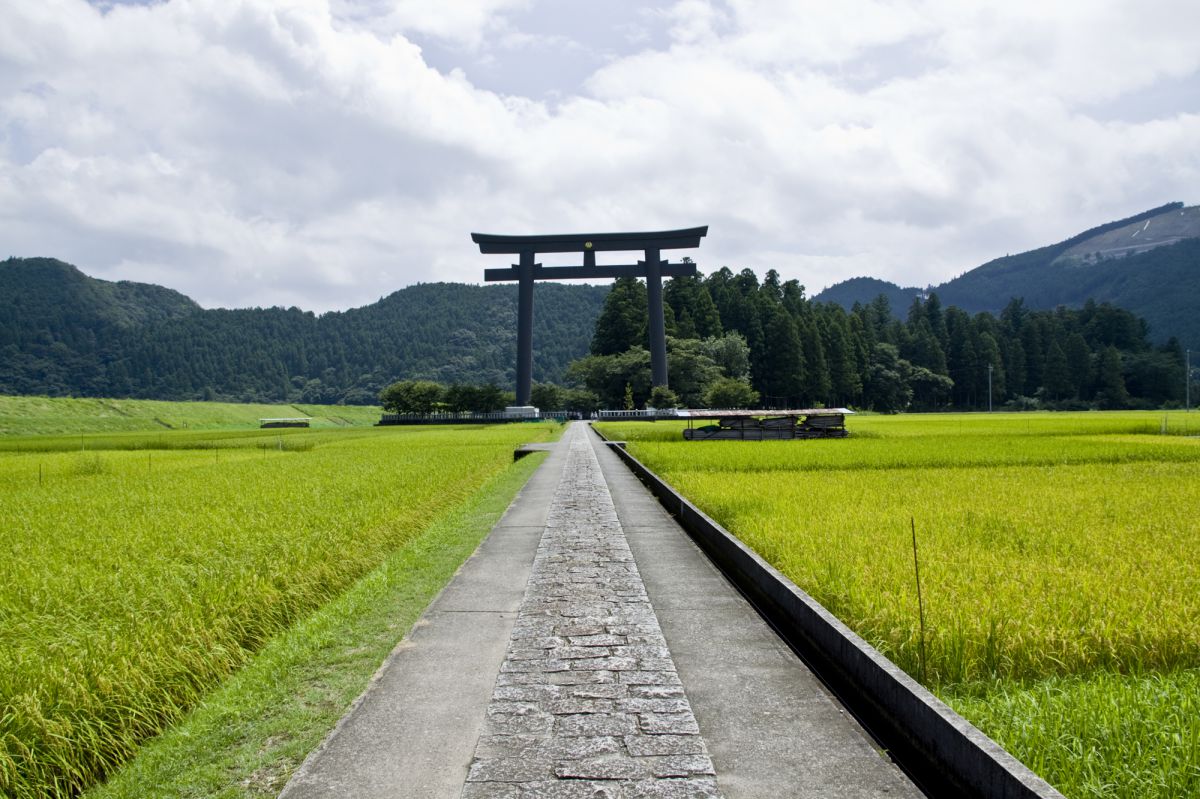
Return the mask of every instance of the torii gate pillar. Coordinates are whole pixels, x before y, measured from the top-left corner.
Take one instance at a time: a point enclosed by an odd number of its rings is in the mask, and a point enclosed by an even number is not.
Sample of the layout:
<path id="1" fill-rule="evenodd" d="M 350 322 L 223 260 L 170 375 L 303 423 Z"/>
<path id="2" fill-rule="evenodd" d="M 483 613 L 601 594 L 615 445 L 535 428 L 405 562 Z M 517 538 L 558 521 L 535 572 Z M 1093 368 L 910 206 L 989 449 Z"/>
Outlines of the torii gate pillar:
<path id="1" fill-rule="evenodd" d="M 652 385 L 665 387 L 668 383 L 665 334 L 665 320 L 663 304 L 661 264 L 659 258 L 659 249 L 646 249 L 645 254 L 645 272 L 648 300 L 648 334 L 651 359 Z"/>
<path id="2" fill-rule="evenodd" d="M 533 285 L 535 280 L 560 279 L 598 279 L 637 276 L 647 278 L 649 320 L 648 333 L 653 386 L 668 386 L 668 380 L 662 288 L 662 278 L 697 274 L 695 263 L 673 264 L 660 260 L 661 249 L 696 248 L 708 229 L 704 227 L 660 232 L 514 236 L 472 233 L 472 240 L 478 244 L 482 254 L 519 254 L 519 263 L 509 268 L 485 269 L 485 282 L 518 281 L 518 311 L 516 405 L 530 405 L 532 382 L 532 365 Z M 646 259 L 635 264 L 596 266 L 594 254 L 598 251 L 643 251 Z M 584 265 L 543 267 L 535 262 L 537 253 L 582 252 Z"/>
<path id="3" fill-rule="evenodd" d="M 521 252 L 520 262 L 517 266 L 518 274 L 518 319 L 517 344 L 516 406 L 529 406 L 531 402 L 532 376 L 532 336 L 533 320 L 534 252 Z"/>

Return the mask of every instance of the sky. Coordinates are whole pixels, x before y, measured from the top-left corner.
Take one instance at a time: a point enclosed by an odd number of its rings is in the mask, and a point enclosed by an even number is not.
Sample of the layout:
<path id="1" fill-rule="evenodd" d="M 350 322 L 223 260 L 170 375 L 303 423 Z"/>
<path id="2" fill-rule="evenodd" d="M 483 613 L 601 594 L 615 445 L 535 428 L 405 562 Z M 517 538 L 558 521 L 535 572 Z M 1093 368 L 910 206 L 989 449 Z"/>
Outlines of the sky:
<path id="1" fill-rule="evenodd" d="M 936 285 L 993 258 L 1050 244 L 1090 227 L 1172 201 L 1200 203 L 1200 4 L 1192 0 L 647 0 L 165 0 L 5 0 L 0 6 L 0 257 L 58 257 L 101 279 L 153 282 L 183 292 L 206 307 L 293 306 L 320 312 L 364 305 L 414 282 L 481 282 L 483 268 L 508 265 L 504 256 L 481 256 L 469 233 L 527 234 L 657 230 L 709 225 L 700 249 L 667 254 L 692 257 L 705 273 L 726 266 L 798 279 L 810 292 L 862 274 L 915 286 Z M 543 256 L 546 266 L 573 263 L 574 256 Z"/>

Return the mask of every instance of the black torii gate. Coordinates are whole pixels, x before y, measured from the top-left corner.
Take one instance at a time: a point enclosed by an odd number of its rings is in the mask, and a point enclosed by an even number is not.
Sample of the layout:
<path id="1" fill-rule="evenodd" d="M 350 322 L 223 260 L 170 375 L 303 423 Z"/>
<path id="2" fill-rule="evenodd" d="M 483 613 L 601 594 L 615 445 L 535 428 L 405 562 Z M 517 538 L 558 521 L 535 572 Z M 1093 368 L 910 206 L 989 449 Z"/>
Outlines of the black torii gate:
<path id="1" fill-rule="evenodd" d="M 584 279 L 601 279 L 633 276 L 646 278 L 649 310 L 649 339 L 653 386 L 666 386 L 668 380 L 661 278 L 693 275 L 698 272 L 694 263 L 671 263 L 660 260 L 660 251 L 666 249 L 697 248 L 707 232 L 707 226 L 679 230 L 647 232 L 517 236 L 472 233 L 472 240 L 479 245 L 481 254 L 519 254 L 520 262 L 508 268 L 485 269 L 484 282 L 519 281 L 516 400 L 517 406 L 529 406 L 531 397 L 532 368 L 533 283 L 537 280 Z M 597 265 L 594 258 L 597 251 L 633 251 L 644 250 L 645 258 L 635 264 Z M 535 262 L 537 253 L 557 253 L 562 252 L 583 252 L 583 266 L 543 266 Z"/>

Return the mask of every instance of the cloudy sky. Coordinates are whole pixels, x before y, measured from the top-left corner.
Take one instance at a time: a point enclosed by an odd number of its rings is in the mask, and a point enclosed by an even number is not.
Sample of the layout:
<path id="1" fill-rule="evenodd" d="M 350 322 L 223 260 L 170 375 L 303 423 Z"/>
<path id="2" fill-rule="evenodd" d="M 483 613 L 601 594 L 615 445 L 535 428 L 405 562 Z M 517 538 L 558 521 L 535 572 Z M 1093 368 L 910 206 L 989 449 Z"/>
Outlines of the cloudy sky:
<path id="1" fill-rule="evenodd" d="M 1195 0 L 649 0 L 171 0 L 149 3 L 71 0 L 4 0 L 0 5 L 0 256 L 58 256 L 96 277 L 154 282 L 180 290 L 207 306 L 294 305 L 318 311 L 359 306 L 416 281 L 480 281 L 483 267 L 505 265 L 474 250 L 468 233 L 588 232 L 710 226 L 709 236 L 692 255 L 702 268 L 773 269 L 816 290 L 864 273 L 909 285 L 935 284 L 997 256 L 1051 243 L 1091 226 L 1171 201 L 1200 202 L 1200 6 Z"/>

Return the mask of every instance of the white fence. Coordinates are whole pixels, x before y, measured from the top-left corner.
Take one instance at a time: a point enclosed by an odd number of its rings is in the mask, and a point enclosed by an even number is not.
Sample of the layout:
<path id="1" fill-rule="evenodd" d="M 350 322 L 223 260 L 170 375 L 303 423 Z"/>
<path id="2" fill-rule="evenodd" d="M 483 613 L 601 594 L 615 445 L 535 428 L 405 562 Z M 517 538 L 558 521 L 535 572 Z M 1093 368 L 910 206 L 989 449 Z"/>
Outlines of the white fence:
<path id="1" fill-rule="evenodd" d="M 570 418 L 579 418 L 567 412 L 543 412 L 521 413 L 505 411 L 483 412 L 447 412 L 427 414 L 400 414 L 388 413 L 382 414 L 379 424 L 383 425 L 426 424 L 479 424 L 544 420 L 565 421 Z"/>
<path id="2" fill-rule="evenodd" d="M 677 409 L 660 409 L 648 408 L 641 410 L 598 410 L 595 417 L 600 420 L 611 419 L 656 419 L 682 416 Z"/>

